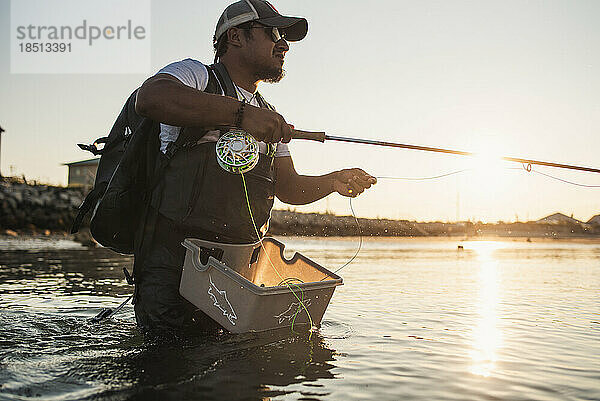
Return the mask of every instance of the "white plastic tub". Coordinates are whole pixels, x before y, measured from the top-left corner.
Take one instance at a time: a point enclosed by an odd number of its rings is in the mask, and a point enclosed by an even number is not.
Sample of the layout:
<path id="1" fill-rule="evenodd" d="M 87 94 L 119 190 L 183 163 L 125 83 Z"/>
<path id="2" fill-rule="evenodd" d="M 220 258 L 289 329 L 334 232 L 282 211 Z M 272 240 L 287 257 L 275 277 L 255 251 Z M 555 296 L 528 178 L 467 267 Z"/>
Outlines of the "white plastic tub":
<path id="1" fill-rule="evenodd" d="M 230 332 L 239 333 L 254 331 L 262 331 L 284 327 L 310 324 L 307 309 L 314 325 L 319 325 L 336 287 L 343 284 L 343 279 L 297 252 L 290 260 L 284 258 L 284 244 L 272 238 L 263 239 L 264 251 L 260 243 L 239 245 L 223 244 L 189 238 L 184 240 L 183 246 L 187 249 L 180 286 L 180 294 Z"/>

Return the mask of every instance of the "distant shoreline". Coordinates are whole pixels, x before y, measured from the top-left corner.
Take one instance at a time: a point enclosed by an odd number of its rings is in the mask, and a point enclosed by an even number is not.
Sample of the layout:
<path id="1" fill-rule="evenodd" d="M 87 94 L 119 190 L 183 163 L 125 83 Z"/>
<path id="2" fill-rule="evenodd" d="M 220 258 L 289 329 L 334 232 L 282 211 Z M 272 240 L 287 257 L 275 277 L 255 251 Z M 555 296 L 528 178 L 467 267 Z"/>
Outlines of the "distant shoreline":
<path id="1" fill-rule="evenodd" d="M 351 216 L 339 216 L 331 214 L 311 213 L 300 213 L 287 210 L 273 210 L 269 235 L 285 237 L 293 236 L 327 238 L 347 237 L 406 238 L 436 238 L 465 240 L 479 240 L 490 238 L 507 240 L 512 239 L 584 239 L 592 241 L 600 240 L 600 225 L 568 222 L 546 222 L 538 221 L 505 223 L 457 222 L 453 223 L 431 222 L 419 222 L 404 220 L 355 218 Z M 32 184 L 14 179 L 1 179 L 0 184 L 0 237 L 51 237 L 73 239 L 85 245 L 94 245 L 87 227 L 83 227 L 80 233 L 73 235 L 69 233 L 72 222 L 83 199 L 84 190 L 76 188 L 57 187 L 46 185 Z"/>
<path id="2" fill-rule="evenodd" d="M 521 238 L 600 238 L 600 225 L 581 224 L 566 222 L 553 223 L 536 221 L 507 223 L 457 222 L 452 223 L 432 222 L 419 222 L 404 220 L 354 218 L 353 216 L 338 216 L 330 214 L 308 213 L 300 213 L 274 209 L 269 233 L 273 235 L 285 235 L 332 237 L 362 236 L 369 237 L 459 237 L 479 238 L 486 237 Z"/>

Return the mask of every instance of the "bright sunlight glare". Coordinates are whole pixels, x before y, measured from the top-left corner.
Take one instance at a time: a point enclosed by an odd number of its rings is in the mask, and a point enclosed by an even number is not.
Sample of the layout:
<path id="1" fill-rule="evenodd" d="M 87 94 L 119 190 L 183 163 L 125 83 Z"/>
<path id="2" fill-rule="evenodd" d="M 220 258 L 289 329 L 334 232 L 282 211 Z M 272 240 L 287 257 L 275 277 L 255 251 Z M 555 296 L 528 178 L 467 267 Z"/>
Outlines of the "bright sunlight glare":
<path id="1" fill-rule="evenodd" d="M 519 166 L 502 160 L 502 155 L 498 150 L 504 147 L 493 144 L 494 140 L 489 142 L 480 144 L 479 149 L 474 152 L 475 156 L 472 156 L 467 162 L 467 168 L 471 171 L 464 177 L 466 178 L 464 187 L 465 193 L 472 202 L 471 206 L 477 207 L 483 209 L 493 208 L 495 204 L 501 200 L 511 187 L 513 176 L 508 170 Z"/>
<path id="2" fill-rule="evenodd" d="M 500 277 L 495 256 L 497 250 L 502 247 L 502 243 L 494 241 L 472 241 L 464 244 L 465 249 L 473 249 L 476 253 L 479 266 L 479 301 L 478 306 L 479 318 L 473 330 L 473 340 L 471 353 L 472 363 L 470 372 L 478 376 L 489 377 L 493 372 L 497 358 L 497 351 L 501 344 L 501 332 L 498 326 L 499 320 L 497 308 L 499 303 Z"/>

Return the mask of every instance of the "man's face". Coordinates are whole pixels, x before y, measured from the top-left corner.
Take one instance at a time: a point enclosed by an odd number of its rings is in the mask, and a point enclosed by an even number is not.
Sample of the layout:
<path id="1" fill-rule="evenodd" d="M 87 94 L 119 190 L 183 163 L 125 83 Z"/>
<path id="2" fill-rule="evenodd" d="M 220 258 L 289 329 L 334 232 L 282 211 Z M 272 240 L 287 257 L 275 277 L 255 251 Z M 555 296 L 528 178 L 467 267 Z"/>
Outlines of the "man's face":
<path id="1" fill-rule="evenodd" d="M 256 24 L 252 28 L 252 38 L 247 41 L 247 59 L 249 63 L 254 70 L 255 79 L 268 82 L 278 82 L 283 78 L 284 74 L 283 66 L 285 55 L 289 48 L 288 43 L 282 38 L 275 43 L 271 33 L 271 28 Z"/>

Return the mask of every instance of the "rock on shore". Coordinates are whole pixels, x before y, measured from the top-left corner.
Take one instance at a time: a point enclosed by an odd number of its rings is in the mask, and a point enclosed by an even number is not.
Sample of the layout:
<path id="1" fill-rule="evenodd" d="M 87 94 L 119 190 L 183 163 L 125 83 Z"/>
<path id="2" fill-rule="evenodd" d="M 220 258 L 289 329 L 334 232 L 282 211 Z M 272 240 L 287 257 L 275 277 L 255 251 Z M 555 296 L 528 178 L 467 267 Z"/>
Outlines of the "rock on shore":
<path id="1" fill-rule="evenodd" d="M 45 185 L 30 184 L 22 180 L 3 178 L 0 182 L 0 229 L 33 232 L 46 230 L 59 231 L 69 231 L 71 224 L 79 206 L 84 198 L 81 190 L 76 188 L 68 188 Z"/>
<path id="2" fill-rule="evenodd" d="M 362 218 L 356 219 L 352 216 L 337 216 L 332 214 L 302 213 L 280 210 L 273 210 L 269 233 L 275 235 L 321 236 L 356 236 L 360 235 L 379 236 L 423 236 L 429 234 L 419 227 L 417 223 L 401 220 L 375 219 L 366 219 Z"/>

